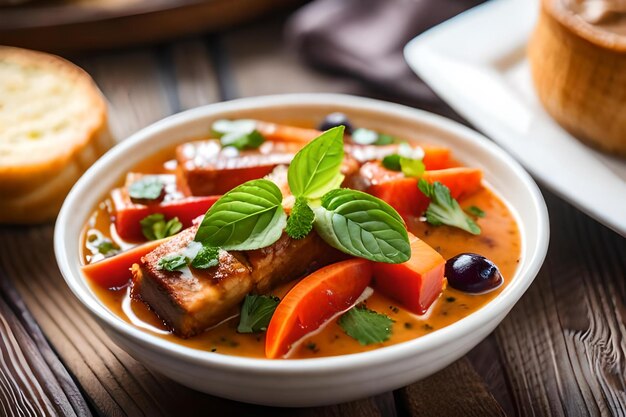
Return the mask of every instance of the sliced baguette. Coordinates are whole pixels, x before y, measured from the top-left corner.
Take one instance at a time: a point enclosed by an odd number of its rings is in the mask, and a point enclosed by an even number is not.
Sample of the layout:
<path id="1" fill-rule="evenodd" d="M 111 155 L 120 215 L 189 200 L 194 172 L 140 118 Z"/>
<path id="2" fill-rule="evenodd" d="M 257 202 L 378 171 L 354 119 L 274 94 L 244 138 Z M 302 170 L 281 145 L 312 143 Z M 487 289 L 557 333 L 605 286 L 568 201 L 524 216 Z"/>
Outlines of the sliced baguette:
<path id="1" fill-rule="evenodd" d="M 61 58 L 43 53 L 9 47 L 0 47 L 0 223 L 34 223 L 53 219 L 68 191 L 85 169 L 114 143 L 108 128 L 105 101 L 92 79 L 81 69 Z"/>

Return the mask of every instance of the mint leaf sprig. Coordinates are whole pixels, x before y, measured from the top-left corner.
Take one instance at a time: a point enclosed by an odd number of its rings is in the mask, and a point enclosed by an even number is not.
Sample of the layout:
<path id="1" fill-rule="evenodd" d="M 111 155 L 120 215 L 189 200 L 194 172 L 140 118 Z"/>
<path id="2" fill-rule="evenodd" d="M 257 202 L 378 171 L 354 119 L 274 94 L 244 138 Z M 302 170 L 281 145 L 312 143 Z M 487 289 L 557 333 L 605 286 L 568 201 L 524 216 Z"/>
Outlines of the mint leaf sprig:
<path id="1" fill-rule="evenodd" d="M 266 331 L 272 317 L 280 301 L 278 297 L 262 295 L 250 294 L 245 297 L 241 308 L 239 324 L 237 328 L 237 333 L 257 333 Z"/>
<path id="2" fill-rule="evenodd" d="M 214 122 L 211 127 L 212 133 L 220 139 L 220 142 L 223 147 L 233 147 L 239 150 L 250 149 L 257 149 L 265 140 L 264 136 L 256 129 L 256 121 L 246 119 L 232 120 L 221 119 Z"/>
<path id="3" fill-rule="evenodd" d="M 474 235 L 479 235 L 481 231 L 480 227 L 463 211 L 457 201 L 451 196 L 449 188 L 439 182 L 429 183 L 423 179 L 419 179 L 418 186 L 421 192 L 428 197 L 431 201 L 425 213 L 427 222 L 435 226 L 446 225 L 458 228 Z"/>
<path id="4" fill-rule="evenodd" d="M 226 250 L 250 250 L 266 247 L 278 240 L 285 228 L 289 236 L 295 239 L 303 238 L 314 228 L 328 244 L 348 254 L 378 262 L 399 263 L 407 261 L 410 257 L 410 248 L 407 231 L 401 218 L 393 208 L 383 201 L 368 194 L 353 190 L 338 188 L 345 177 L 340 173 L 344 154 L 343 147 L 344 126 L 339 126 L 325 132 L 298 151 L 288 169 L 288 182 L 296 203 L 288 221 L 282 205 L 282 194 L 275 184 L 265 179 L 249 181 L 224 194 L 207 212 L 194 239 L 206 246 L 222 248 Z"/>
<path id="5" fill-rule="evenodd" d="M 394 321 L 386 315 L 378 313 L 365 307 L 355 306 L 342 315 L 338 321 L 339 325 L 347 335 L 357 340 L 362 345 L 367 345 L 385 342 L 390 338 L 392 326 Z"/>
<path id="6" fill-rule="evenodd" d="M 157 240 L 174 235 L 182 229 L 182 224 L 177 217 L 167 220 L 166 220 L 164 215 L 160 213 L 154 213 L 143 218 L 140 222 L 142 233 L 148 240 Z"/>
<path id="7" fill-rule="evenodd" d="M 424 152 L 420 147 L 416 148 L 411 147 L 408 143 L 401 143 L 398 148 L 398 153 L 388 155 L 382 159 L 382 163 L 385 168 L 395 171 L 400 171 L 407 177 L 413 177 L 418 178 L 422 176 L 425 170 L 425 166 L 423 162 Z"/>

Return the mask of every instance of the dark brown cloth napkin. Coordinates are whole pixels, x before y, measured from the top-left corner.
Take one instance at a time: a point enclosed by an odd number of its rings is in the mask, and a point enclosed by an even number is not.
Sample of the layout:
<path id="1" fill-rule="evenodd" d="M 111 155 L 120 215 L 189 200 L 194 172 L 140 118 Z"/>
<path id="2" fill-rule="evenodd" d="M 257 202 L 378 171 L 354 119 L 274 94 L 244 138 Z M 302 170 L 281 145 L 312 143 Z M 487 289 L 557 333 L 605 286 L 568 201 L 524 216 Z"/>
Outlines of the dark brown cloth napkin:
<path id="1" fill-rule="evenodd" d="M 286 32 L 287 39 L 291 42 L 304 60 L 315 67 L 352 75 L 392 95 L 429 104 L 438 100 L 432 91 L 413 73 L 404 60 L 403 49 L 407 42 L 425 30 L 457 14 L 482 2 L 482 0 L 315 0 L 298 10 L 288 21 Z"/>

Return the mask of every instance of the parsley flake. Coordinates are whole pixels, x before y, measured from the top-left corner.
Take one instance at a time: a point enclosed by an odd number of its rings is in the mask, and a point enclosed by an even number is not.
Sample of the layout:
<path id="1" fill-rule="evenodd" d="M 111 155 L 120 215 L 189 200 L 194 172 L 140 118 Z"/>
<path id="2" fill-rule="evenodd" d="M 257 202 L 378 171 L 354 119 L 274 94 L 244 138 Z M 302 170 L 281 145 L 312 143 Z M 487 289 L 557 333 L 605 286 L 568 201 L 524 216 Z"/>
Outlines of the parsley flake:
<path id="1" fill-rule="evenodd" d="M 481 233 L 481 229 L 460 207 L 457 201 L 451 197 L 449 188 L 439 182 L 429 183 L 423 179 L 419 179 L 418 186 L 421 192 L 429 198 L 431 202 L 427 209 L 425 214 L 427 222 L 435 226 L 446 225 L 459 228 L 472 234 L 477 235 Z"/>
<path id="2" fill-rule="evenodd" d="M 341 316 L 338 322 L 339 326 L 344 330 L 347 335 L 357 340 L 362 345 L 367 345 L 381 343 L 389 339 L 391 334 L 391 329 L 394 321 L 387 316 L 368 309 L 365 307 L 356 307 L 351 309 Z"/>
<path id="3" fill-rule="evenodd" d="M 207 246 L 203 246 L 202 248 L 196 255 L 191 262 L 191 266 L 197 269 L 207 269 L 218 265 L 219 261 L 219 248 L 211 247 Z"/>
<path id="4" fill-rule="evenodd" d="M 296 199 L 290 215 L 287 221 L 286 229 L 285 230 L 289 237 L 293 239 L 302 239 L 312 230 L 315 217 L 314 211 L 310 208 L 306 199 L 302 197 L 297 197 Z"/>
<path id="5" fill-rule="evenodd" d="M 97 246 L 97 251 L 103 255 L 108 256 L 118 253 L 120 249 L 118 245 L 109 240 L 102 240 Z"/>
<path id="6" fill-rule="evenodd" d="M 158 200 L 161 196 L 164 190 L 164 183 L 155 176 L 145 176 L 131 184 L 128 188 L 129 197 L 133 200 Z"/>
<path id="7" fill-rule="evenodd" d="M 257 149 L 265 140 L 262 134 L 256 129 L 256 122 L 253 120 L 242 119 L 233 121 L 227 120 L 218 120 L 212 124 L 212 131 L 216 136 L 220 138 L 220 142 L 223 147 L 233 147 L 239 150 L 248 149 Z"/>
<path id="8" fill-rule="evenodd" d="M 149 240 L 157 240 L 174 235 L 182 229 L 182 223 L 175 217 L 165 222 L 165 216 L 160 213 L 154 213 L 144 218 L 140 221 L 141 229 L 144 236 Z"/>
<path id="9" fill-rule="evenodd" d="M 184 255 L 180 254 L 170 254 L 172 255 L 167 255 L 159 259 L 157 265 L 157 269 L 170 271 L 170 272 L 178 270 L 187 265 L 187 259 Z"/>
<path id="10" fill-rule="evenodd" d="M 486 214 L 485 211 L 484 211 L 478 207 L 473 205 L 474 206 L 470 206 L 467 211 L 471 214 L 475 216 L 475 217 L 484 218 Z"/>
<path id="11" fill-rule="evenodd" d="M 280 299 L 277 297 L 262 295 L 249 294 L 245 298 L 241 308 L 240 321 L 236 332 L 243 333 L 254 333 L 266 331 L 275 310 L 279 303 Z"/>

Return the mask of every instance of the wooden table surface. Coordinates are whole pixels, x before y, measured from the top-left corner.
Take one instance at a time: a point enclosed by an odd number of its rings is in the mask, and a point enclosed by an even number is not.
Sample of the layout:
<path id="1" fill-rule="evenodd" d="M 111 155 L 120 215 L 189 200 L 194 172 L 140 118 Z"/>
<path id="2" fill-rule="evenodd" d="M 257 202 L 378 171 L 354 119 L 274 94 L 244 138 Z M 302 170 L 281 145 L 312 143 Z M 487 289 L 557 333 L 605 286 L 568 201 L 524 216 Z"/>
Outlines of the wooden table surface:
<path id="1" fill-rule="evenodd" d="M 542 188 L 551 216 L 551 242 L 546 262 L 531 288 L 492 335 L 459 361 L 427 379 L 396 391 L 347 404 L 311 409 L 277 409 L 242 404 L 195 392 L 152 372 L 114 345 L 66 287 L 55 264 L 52 246 L 53 225 L 33 227 L 0 227 L 0 415 L 17 416 L 51 415 L 158 416 L 231 415 L 364 416 L 503 416 L 570 416 L 607 415 L 626 416 L 626 240 Z M 282 17 L 217 34 L 175 41 L 165 44 L 68 57 L 91 73 L 109 101 L 115 132 L 122 138 L 163 117 L 196 106 L 239 97 L 292 92 L 342 92 L 391 99 L 348 78 L 316 73 L 302 65 L 282 42 Z M 460 119 L 442 105 L 430 109 Z M 575 167 L 574 174 L 584 175 L 584 167 Z"/>

